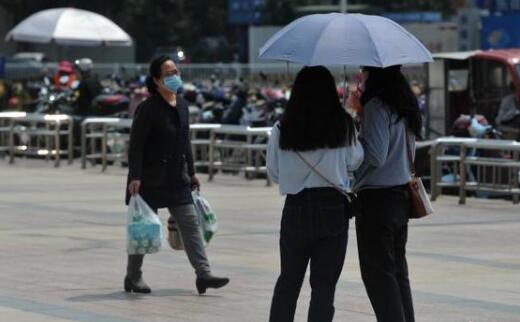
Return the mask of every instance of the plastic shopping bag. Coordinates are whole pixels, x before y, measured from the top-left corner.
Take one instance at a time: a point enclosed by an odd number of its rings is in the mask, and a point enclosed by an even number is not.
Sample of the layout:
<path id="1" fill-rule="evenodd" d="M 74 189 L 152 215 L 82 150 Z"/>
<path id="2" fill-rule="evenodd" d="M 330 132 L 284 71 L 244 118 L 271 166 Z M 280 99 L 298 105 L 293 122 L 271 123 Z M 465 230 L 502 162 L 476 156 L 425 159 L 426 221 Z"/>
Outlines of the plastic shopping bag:
<path id="1" fill-rule="evenodd" d="M 168 220 L 168 241 L 172 249 L 177 250 L 184 250 L 184 246 L 180 229 L 173 214 L 171 214 L 169 219 Z"/>
<path id="2" fill-rule="evenodd" d="M 159 218 L 139 195 L 131 197 L 129 204 L 128 211 L 127 238 L 127 250 L 128 254 L 132 255 L 141 254 L 139 255 L 155 253 L 159 251 L 161 247 L 163 238 L 162 224 Z"/>
<path id="3" fill-rule="evenodd" d="M 209 243 L 217 231 L 218 227 L 217 218 L 215 214 L 212 210 L 207 200 L 201 196 L 198 191 L 193 193 L 194 204 L 198 217 L 202 236 L 205 243 Z"/>

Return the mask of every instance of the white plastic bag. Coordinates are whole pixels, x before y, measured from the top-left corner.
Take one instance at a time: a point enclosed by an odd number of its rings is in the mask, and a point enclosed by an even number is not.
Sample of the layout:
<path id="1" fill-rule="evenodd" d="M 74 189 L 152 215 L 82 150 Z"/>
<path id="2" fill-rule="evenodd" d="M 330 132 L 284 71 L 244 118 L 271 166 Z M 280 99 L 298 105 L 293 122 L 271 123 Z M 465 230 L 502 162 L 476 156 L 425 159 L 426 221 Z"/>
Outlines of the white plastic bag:
<path id="1" fill-rule="evenodd" d="M 127 253 L 131 255 L 141 255 L 155 253 L 159 251 L 162 245 L 163 236 L 162 225 L 160 219 L 139 195 L 132 196 L 129 203 L 127 220 Z"/>
<path id="2" fill-rule="evenodd" d="M 193 193 L 194 205 L 198 216 L 201 232 L 203 239 L 206 244 L 210 242 L 210 241 L 218 230 L 218 226 L 216 214 L 212 210 L 207 200 L 200 195 L 201 194 L 197 191 Z"/>

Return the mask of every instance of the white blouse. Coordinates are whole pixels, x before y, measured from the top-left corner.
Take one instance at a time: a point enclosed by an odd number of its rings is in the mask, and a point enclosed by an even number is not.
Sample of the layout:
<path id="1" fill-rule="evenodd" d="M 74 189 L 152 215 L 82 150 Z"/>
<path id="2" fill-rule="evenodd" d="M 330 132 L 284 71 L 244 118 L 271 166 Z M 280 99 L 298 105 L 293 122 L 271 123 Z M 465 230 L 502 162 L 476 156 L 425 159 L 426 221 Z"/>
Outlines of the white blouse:
<path id="1" fill-rule="evenodd" d="M 291 194 L 296 194 L 306 188 L 327 187 L 331 185 L 315 173 L 300 158 L 295 152 L 286 150 L 281 150 L 279 146 L 279 140 L 280 130 L 277 123 L 272 129 L 267 150 L 267 171 L 272 180 L 279 184 L 279 190 L 282 195 Z M 300 152 L 303 158 L 312 165 L 324 176 L 333 183 L 346 191 L 350 185 L 348 171 L 353 171 L 357 169 L 363 161 L 364 155 L 363 149 L 357 138 L 357 132 L 355 142 L 350 146 L 332 149 L 319 149 L 311 151 Z"/>

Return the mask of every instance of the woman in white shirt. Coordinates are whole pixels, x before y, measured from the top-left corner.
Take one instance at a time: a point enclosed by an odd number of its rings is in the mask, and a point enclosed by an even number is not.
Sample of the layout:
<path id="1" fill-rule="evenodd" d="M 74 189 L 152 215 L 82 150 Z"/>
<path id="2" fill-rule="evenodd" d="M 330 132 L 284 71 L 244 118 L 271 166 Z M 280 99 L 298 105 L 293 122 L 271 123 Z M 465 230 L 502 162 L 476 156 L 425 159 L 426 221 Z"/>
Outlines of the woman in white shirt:
<path id="1" fill-rule="evenodd" d="M 280 194 L 287 196 L 282 214 L 280 237 L 281 271 L 275 287 L 270 314 L 270 322 L 293 322 L 298 297 L 307 267 L 310 261 L 310 282 L 312 290 L 308 321 L 313 322 L 323 322 L 332 321 L 334 313 L 334 297 L 336 284 L 341 273 L 346 253 L 348 234 L 348 221 L 351 216 L 345 207 L 345 198 L 339 190 L 347 190 L 349 186 L 348 172 L 357 169 L 363 158 L 363 150 L 357 139 L 353 120 L 342 107 L 337 93 L 333 76 L 324 66 L 304 67 L 297 75 L 289 102 L 280 122 L 273 127 L 267 151 L 267 165 L 268 173 L 275 182 L 279 183 Z"/>

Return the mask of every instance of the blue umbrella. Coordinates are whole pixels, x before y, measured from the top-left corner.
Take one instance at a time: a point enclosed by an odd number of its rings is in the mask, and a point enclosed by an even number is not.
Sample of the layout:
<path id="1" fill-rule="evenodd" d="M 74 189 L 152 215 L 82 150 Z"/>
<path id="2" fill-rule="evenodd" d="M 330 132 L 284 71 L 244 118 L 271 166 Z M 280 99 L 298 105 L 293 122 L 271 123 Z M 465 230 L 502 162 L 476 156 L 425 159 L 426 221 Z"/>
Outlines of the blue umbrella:
<path id="1" fill-rule="evenodd" d="M 310 66 L 323 65 L 329 66 L 340 65 L 384 67 L 396 65 L 424 63 L 433 61 L 431 54 L 420 41 L 398 24 L 391 20 L 383 17 L 370 15 L 332 13 L 309 15 L 295 20 L 271 37 L 260 50 L 260 58 L 286 61 Z"/>

